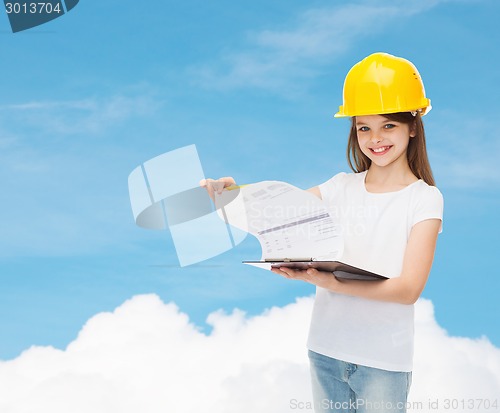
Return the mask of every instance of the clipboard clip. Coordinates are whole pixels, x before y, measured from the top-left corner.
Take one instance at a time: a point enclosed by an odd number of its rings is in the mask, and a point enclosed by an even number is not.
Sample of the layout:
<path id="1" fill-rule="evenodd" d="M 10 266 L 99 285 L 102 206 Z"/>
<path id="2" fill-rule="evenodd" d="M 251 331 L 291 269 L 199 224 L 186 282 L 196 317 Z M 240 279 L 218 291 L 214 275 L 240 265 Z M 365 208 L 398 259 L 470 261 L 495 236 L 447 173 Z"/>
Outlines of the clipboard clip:
<path id="1" fill-rule="evenodd" d="M 263 260 L 266 262 L 283 262 L 287 263 L 292 262 L 305 262 L 310 261 L 310 262 L 314 261 L 314 259 L 310 257 L 306 257 L 308 258 L 267 258 Z"/>

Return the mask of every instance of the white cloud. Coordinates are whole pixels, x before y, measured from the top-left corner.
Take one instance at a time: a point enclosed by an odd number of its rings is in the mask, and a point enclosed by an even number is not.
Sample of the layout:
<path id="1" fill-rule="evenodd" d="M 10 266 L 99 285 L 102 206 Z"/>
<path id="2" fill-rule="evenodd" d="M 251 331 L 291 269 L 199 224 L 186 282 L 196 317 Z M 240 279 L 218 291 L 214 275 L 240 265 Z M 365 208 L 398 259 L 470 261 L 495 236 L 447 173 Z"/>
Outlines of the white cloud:
<path id="1" fill-rule="evenodd" d="M 298 90 L 297 80 L 312 77 L 322 65 L 332 62 L 335 58 L 351 48 L 357 39 L 383 29 L 387 23 L 395 19 L 402 19 L 429 9 L 446 0 L 437 0 L 422 2 L 385 1 L 382 6 L 379 1 L 366 0 L 355 4 L 351 3 L 320 8 L 310 9 L 297 16 L 296 21 L 292 28 L 285 30 L 268 29 L 258 32 L 248 34 L 247 44 L 241 50 L 225 52 L 217 61 L 198 65 L 190 69 L 190 73 L 196 78 L 196 82 L 208 88 L 225 89 L 244 87 L 262 88 L 283 94 L 292 94 Z"/>
<path id="2" fill-rule="evenodd" d="M 201 333 L 173 303 L 165 304 L 155 295 L 135 296 L 111 313 L 99 313 L 87 322 L 76 339 L 63 351 L 48 347 L 33 347 L 15 359 L 0 363 L 0 412 L 5 413 L 85 413 L 173 412 L 178 413 L 203 411 L 220 413 L 239 412 L 279 413 L 299 410 L 291 408 L 290 400 L 311 401 L 305 342 L 313 298 L 302 298 L 282 308 L 273 308 L 252 318 L 237 309 L 230 315 L 219 311 L 209 315 L 208 323 L 214 328 L 209 335 Z M 500 351 L 484 338 L 476 340 L 449 336 L 435 322 L 431 301 L 420 300 L 417 306 L 417 315 L 415 372 L 411 396 L 413 402 L 423 404 L 412 411 L 430 411 L 426 404 L 437 400 L 443 408 L 446 398 L 467 399 L 493 399 L 500 394 Z M 473 411 L 489 411 L 481 408 Z"/>
<path id="3" fill-rule="evenodd" d="M 446 400 L 457 400 L 459 408 L 453 409 L 454 412 L 465 411 L 490 411 L 485 405 L 474 409 L 462 408 L 461 401 L 465 399 L 469 403 L 469 399 L 498 400 L 500 393 L 500 349 L 493 346 L 486 337 L 475 339 L 460 337 L 450 337 L 435 321 L 432 303 L 427 300 L 420 300 L 417 308 L 415 344 L 416 348 L 414 373 L 415 379 L 412 391 L 412 400 L 423 402 L 438 400 L 441 407 L 440 411 L 445 410 Z"/>

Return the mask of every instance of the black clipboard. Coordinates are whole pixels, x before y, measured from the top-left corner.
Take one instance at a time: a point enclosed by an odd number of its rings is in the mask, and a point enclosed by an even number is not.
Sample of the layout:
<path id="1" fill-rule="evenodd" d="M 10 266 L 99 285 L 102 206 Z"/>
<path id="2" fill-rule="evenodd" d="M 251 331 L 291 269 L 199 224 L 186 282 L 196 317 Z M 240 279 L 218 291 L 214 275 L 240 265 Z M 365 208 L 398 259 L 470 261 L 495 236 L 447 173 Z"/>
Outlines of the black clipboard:
<path id="1" fill-rule="evenodd" d="M 369 281 L 384 280 L 388 279 L 388 277 L 377 274 L 348 264 L 338 261 L 327 261 L 308 259 L 267 259 L 263 261 L 243 261 L 243 263 L 255 266 L 269 270 L 272 268 L 287 267 L 302 270 L 306 270 L 309 268 L 314 268 L 320 271 L 332 272 L 334 276 L 340 279 L 345 279 Z"/>

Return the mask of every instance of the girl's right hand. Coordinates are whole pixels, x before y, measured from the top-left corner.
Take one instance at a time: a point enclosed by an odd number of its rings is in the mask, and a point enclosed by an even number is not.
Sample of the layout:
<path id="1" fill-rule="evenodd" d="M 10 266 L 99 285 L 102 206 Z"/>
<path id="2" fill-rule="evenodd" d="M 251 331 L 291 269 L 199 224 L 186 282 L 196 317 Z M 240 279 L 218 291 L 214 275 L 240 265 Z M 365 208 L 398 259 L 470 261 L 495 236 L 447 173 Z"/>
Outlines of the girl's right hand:
<path id="1" fill-rule="evenodd" d="M 200 181 L 200 186 L 206 188 L 210 197 L 214 200 L 214 194 L 216 193 L 221 194 L 224 188 L 231 186 L 236 184 L 235 180 L 231 177 L 223 177 L 216 180 L 208 178 Z"/>

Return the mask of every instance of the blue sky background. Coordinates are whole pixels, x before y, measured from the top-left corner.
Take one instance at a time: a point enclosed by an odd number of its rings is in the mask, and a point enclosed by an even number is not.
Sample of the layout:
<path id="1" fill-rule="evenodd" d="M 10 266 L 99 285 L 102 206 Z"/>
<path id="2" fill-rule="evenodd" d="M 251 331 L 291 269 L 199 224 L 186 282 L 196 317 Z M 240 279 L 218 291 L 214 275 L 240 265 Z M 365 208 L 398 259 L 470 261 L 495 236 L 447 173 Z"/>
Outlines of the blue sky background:
<path id="1" fill-rule="evenodd" d="M 257 242 L 249 237 L 241 246 L 199 265 L 179 269 L 169 233 L 143 230 L 134 225 L 128 197 L 127 176 L 137 165 L 163 153 L 195 142 L 207 177 L 234 176 L 240 184 L 268 179 L 285 180 L 304 189 L 322 182 L 338 172 L 348 170 L 344 155 L 349 121 L 331 118 L 340 103 L 344 76 L 352 65 L 374 51 L 384 51 L 411 59 L 421 72 L 434 109 L 425 119 L 429 153 L 437 182 L 445 198 L 445 220 L 431 277 L 423 295 L 434 302 L 437 321 L 453 335 L 472 337 L 486 336 L 500 347 L 497 250 L 499 245 L 500 170 L 497 165 L 500 143 L 495 126 L 498 115 L 499 33 L 497 18 L 500 8 L 498 0 L 362 1 L 204 2 L 200 1 L 92 2 L 82 0 L 69 14 L 37 28 L 12 35 L 6 14 L 0 14 L 0 47 L 3 53 L 0 81 L 0 174 L 3 186 L 0 196 L 0 359 L 11 359 L 32 345 L 52 345 L 63 349 L 92 315 L 113 309 L 135 294 L 155 292 L 165 301 L 174 301 L 202 329 L 207 314 L 221 307 L 229 311 L 237 307 L 254 314 L 314 292 L 310 285 L 281 279 L 270 273 L 241 265 L 241 259 L 261 257 Z"/>

